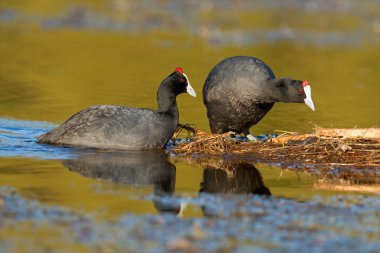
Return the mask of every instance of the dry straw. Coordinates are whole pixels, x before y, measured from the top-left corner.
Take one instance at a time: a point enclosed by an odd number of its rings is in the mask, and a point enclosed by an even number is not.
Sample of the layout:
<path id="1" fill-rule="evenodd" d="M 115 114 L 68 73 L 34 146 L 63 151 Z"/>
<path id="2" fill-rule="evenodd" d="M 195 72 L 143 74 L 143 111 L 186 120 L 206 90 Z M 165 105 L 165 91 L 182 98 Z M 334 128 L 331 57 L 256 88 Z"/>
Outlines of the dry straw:
<path id="1" fill-rule="evenodd" d="M 187 156 L 196 154 L 211 155 L 229 155 L 233 157 L 252 158 L 260 162 L 279 162 L 283 164 L 294 164 L 328 166 L 334 165 L 345 166 L 352 166 L 358 168 L 367 168 L 371 167 L 380 168 L 380 128 L 356 129 L 327 129 L 316 126 L 314 134 L 303 134 L 284 132 L 278 137 L 269 140 L 265 142 L 260 141 L 254 142 L 243 142 L 239 141 L 235 138 L 230 137 L 236 133 L 231 132 L 220 134 L 210 134 L 196 130 L 187 125 L 179 129 L 192 132 L 192 141 L 174 146 L 172 150 L 175 154 Z"/>

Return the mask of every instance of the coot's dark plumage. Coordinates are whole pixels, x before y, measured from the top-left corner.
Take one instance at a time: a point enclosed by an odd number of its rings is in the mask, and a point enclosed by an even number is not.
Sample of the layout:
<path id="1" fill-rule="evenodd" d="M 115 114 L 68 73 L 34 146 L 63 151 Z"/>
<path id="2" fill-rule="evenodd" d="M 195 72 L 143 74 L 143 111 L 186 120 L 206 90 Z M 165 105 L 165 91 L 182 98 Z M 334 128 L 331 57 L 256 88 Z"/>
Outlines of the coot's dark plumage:
<path id="1" fill-rule="evenodd" d="M 92 106 L 77 113 L 61 125 L 53 130 L 38 137 L 38 142 L 57 145 L 81 146 L 100 148 L 125 149 L 139 150 L 146 149 L 162 148 L 164 145 L 172 136 L 177 127 L 179 118 L 176 100 L 176 96 L 187 91 L 191 96 L 196 96 L 195 92 L 191 86 L 187 77 L 180 67 L 163 81 L 160 86 L 157 93 L 158 110 L 155 111 L 150 109 L 125 107 L 126 106 L 102 105 Z"/>
<path id="2" fill-rule="evenodd" d="M 289 78 L 276 79 L 272 70 L 262 61 L 256 58 L 247 56 L 235 56 L 224 60 L 219 63 L 212 69 L 207 78 L 203 88 L 203 101 L 207 108 L 207 114 L 212 133 L 222 133 L 232 131 L 239 133 L 245 133 L 249 138 L 253 138 L 249 133 L 249 128 L 259 122 L 273 106 L 275 102 L 286 102 L 305 103 L 314 111 L 314 106 L 311 97 L 310 84 L 306 81 L 293 80 Z"/>

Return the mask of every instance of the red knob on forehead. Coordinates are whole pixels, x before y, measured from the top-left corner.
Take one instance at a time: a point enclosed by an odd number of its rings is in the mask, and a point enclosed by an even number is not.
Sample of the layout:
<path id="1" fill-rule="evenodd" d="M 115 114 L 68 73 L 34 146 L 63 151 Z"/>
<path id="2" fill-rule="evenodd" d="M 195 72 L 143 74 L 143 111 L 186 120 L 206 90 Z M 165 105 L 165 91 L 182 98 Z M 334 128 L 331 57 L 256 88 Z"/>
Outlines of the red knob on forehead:
<path id="1" fill-rule="evenodd" d="M 309 82 L 307 81 L 303 81 L 302 84 L 303 87 L 307 86 L 308 84 L 309 86 Z"/>
<path id="2" fill-rule="evenodd" d="M 178 67 L 174 70 L 177 72 L 181 73 L 183 76 L 183 72 L 182 68 Z"/>

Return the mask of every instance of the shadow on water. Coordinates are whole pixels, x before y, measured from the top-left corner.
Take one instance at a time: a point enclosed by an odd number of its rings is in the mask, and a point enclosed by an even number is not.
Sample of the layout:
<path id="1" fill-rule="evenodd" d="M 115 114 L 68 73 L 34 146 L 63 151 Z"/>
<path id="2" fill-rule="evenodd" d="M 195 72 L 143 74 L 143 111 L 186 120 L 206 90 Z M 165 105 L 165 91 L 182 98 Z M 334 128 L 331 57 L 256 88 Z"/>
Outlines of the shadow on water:
<path id="1" fill-rule="evenodd" d="M 164 151 L 130 151 L 126 152 L 116 152 L 92 154 L 87 154 L 79 156 L 73 159 L 63 161 L 63 165 L 73 171 L 77 172 L 83 176 L 132 186 L 136 187 L 149 186 L 153 186 L 153 193 L 159 200 L 161 196 L 170 196 L 175 192 L 176 172 L 176 167 L 168 159 Z M 160 212 L 164 212 L 178 214 L 181 210 L 181 205 L 176 203 L 169 203 L 157 201 L 153 201 L 155 208 Z"/>
<path id="2" fill-rule="evenodd" d="M 225 197 L 251 195 L 270 196 L 272 195 L 268 187 L 265 186 L 261 175 L 254 165 L 246 162 L 237 162 L 231 163 L 226 161 L 216 165 L 205 165 L 203 173 L 203 179 L 200 185 L 200 194 L 199 198 L 201 199 L 210 194 L 215 194 Z M 216 211 L 215 206 L 205 204 L 201 206 L 203 215 L 207 217 L 215 217 L 220 215 L 220 211 Z"/>
<path id="3" fill-rule="evenodd" d="M 159 192 L 172 193 L 174 190 L 176 169 L 174 165 L 168 161 L 165 153 L 161 151 L 151 151 L 131 152 L 118 152 L 82 155 L 74 159 L 63 161 L 63 165 L 73 171 L 80 173 L 82 176 L 110 181 L 116 183 L 120 183 L 138 186 L 145 185 L 154 185 L 155 192 Z"/>
<path id="4" fill-rule="evenodd" d="M 272 195 L 269 189 L 264 185 L 262 177 L 260 173 L 253 164 L 246 163 L 234 163 L 228 164 L 220 165 L 216 167 L 212 165 L 206 165 L 204 169 L 203 176 L 203 180 L 200 188 L 200 192 L 205 193 L 212 193 L 210 194 L 219 193 L 242 194 Z"/>
<path id="5" fill-rule="evenodd" d="M 174 164 L 169 161 L 165 151 L 128 151 L 126 152 L 111 152 L 91 154 L 82 154 L 72 159 L 64 160 L 63 165 L 72 171 L 74 171 L 86 177 L 137 187 L 153 186 L 153 195 L 151 199 L 156 209 L 162 213 L 182 214 L 183 210 L 186 206 L 186 200 L 182 199 L 178 201 L 175 194 L 176 172 L 176 168 Z M 201 199 L 203 194 L 234 195 L 245 195 L 250 194 L 268 196 L 272 195 L 269 188 L 265 186 L 261 175 L 254 165 L 246 162 L 227 162 L 217 165 L 205 165 L 203 172 L 203 178 L 200 184 L 199 193 Z"/>

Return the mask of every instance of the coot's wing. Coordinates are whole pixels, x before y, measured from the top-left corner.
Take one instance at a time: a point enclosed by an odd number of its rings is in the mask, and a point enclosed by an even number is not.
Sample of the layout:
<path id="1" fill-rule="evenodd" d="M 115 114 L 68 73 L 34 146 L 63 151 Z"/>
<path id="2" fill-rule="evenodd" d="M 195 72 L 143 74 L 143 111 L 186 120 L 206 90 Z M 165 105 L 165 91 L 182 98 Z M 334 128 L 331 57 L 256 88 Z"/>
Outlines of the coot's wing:
<path id="1" fill-rule="evenodd" d="M 151 110 L 145 109 L 130 108 L 121 106 L 103 105 L 97 105 L 85 109 L 75 114 L 60 126 L 45 134 L 38 137 L 38 140 L 45 143 L 60 144 L 74 144 L 79 142 L 77 141 L 90 141 L 91 139 L 95 142 L 104 141 L 104 139 L 117 138 L 121 135 L 125 135 L 126 130 L 136 128 L 136 121 L 144 115 L 155 113 Z"/>
<path id="2" fill-rule="evenodd" d="M 38 140 L 44 143 L 77 146 L 84 146 L 102 148 L 133 149 L 160 148 L 170 139 L 174 132 L 175 128 L 173 128 L 171 123 L 172 119 L 167 118 L 165 115 L 161 115 L 151 109 L 133 108 L 120 106 L 104 105 L 99 105 L 90 107 L 81 111 L 74 115 L 59 127 L 39 137 Z"/>
<path id="3" fill-rule="evenodd" d="M 121 137 L 137 129 L 141 118 L 145 118 L 149 119 L 154 112 L 148 109 L 125 107 L 121 106 L 101 105 L 88 108 L 88 110 L 78 114 L 69 119 L 71 127 L 67 134 L 73 133 L 81 137 L 88 137 L 92 136 L 100 141 L 103 137 L 108 140 L 117 140 Z"/>

